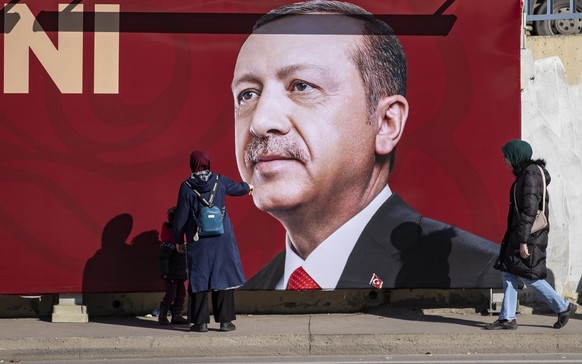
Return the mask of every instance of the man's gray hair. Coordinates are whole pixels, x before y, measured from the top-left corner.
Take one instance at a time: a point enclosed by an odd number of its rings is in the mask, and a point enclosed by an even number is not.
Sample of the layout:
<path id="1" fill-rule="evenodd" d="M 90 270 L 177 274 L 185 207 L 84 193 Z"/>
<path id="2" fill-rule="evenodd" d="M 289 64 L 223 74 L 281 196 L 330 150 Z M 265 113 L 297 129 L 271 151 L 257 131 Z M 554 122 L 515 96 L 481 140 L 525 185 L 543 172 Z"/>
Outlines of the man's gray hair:
<path id="1" fill-rule="evenodd" d="M 353 4 L 339 1 L 315 0 L 286 5 L 273 10 L 261 17 L 254 25 L 253 32 L 267 24 L 278 19 L 293 15 L 316 14 L 340 14 L 360 20 L 363 24 L 361 35 L 365 36 L 364 41 L 352 51 L 351 58 L 359 72 L 366 90 L 366 99 L 368 119 L 373 124 L 373 116 L 380 97 L 395 95 L 406 96 L 407 68 L 406 56 L 400 43 L 391 27 L 362 8 Z"/>

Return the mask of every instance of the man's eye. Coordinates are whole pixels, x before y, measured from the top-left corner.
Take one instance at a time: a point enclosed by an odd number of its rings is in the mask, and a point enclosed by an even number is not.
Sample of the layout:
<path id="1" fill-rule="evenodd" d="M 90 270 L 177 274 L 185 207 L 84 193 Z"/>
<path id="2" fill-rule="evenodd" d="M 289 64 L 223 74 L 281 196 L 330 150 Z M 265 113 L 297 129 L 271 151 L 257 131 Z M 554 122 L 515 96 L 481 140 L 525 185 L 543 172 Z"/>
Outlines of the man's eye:
<path id="1" fill-rule="evenodd" d="M 247 90 L 245 91 L 244 91 L 239 94 L 239 99 L 238 97 L 239 102 L 242 102 L 247 101 L 252 99 L 253 97 L 258 96 L 257 92 L 251 90 Z"/>
<path id="2" fill-rule="evenodd" d="M 305 82 L 296 82 L 293 84 L 293 88 L 298 91 L 304 91 L 312 87 L 311 85 Z"/>

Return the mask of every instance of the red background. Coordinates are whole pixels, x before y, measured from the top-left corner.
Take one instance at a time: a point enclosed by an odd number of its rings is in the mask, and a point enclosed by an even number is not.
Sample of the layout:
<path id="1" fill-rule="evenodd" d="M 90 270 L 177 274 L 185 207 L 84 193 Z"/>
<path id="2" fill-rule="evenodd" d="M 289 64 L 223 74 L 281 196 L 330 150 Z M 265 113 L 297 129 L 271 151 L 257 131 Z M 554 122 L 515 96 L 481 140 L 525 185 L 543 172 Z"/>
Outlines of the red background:
<path id="1" fill-rule="evenodd" d="M 176 203 L 179 184 L 189 174 L 188 157 L 192 149 L 207 149 L 212 157 L 214 170 L 239 180 L 234 153 L 233 102 L 229 87 L 237 54 L 249 30 L 241 23 L 225 24 L 241 34 L 206 34 L 202 32 L 177 32 L 162 14 L 260 14 L 287 1 L 230 1 L 127 0 L 121 1 L 81 1 L 87 13 L 93 11 L 93 4 L 121 3 L 120 66 L 119 95 L 94 95 L 93 90 L 93 34 L 88 30 L 84 36 L 83 94 L 62 94 L 31 51 L 29 94 L 0 94 L 0 239 L 3 251 L 0 258 L 0 294 L 155 291 L 163 290 L 157 273 L 158 233 L 168 208 Z M 497 242 L 503 234 L 506 210 L 506 189 L 512 178 L 502 162 L 500 146 L 509 139 L 520 137 L 520 62 L 519 55 L 520 15 L 519 2 L 503 0 L 474 1 L 416 0 L 353 1 L 375 14 L 442 16 L 455 21 L 447 35 L 399 35 L 409 62 L 408 98 L 411 109 L 389 186 L 422 214 L 452 224 Z M 284 232 L 276 220 L 255 208 L 251 198 L 233 198 L 228 201 L 229 213 L 234 225 L 246 275 L 250 277 L 283 248 Z M 160 18 L 155 32 L 140 31 L 140 22 L 124 23 L 124 12 L 147 13 Z M 57 12 L 56 0 L 21 0 L 36 14 L 41 11 Z M 431 25 L 417 20 L 413 28 Z M 47 32 L 56 45 L 56 32 Z"/>

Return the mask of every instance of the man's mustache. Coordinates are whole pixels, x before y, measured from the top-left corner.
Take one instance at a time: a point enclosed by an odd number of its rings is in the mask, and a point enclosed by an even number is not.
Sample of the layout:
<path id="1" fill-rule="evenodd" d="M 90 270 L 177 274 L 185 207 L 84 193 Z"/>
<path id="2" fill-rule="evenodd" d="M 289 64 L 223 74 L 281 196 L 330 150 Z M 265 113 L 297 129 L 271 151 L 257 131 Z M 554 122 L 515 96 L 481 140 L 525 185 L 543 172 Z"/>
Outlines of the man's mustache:
<path id="1" fill-rule="evenodd" d="M 285 136 L 281 136 L 279 137 L 268 137 L 264 138 L 258 137 L 254 137 L 251 143 L 247 145 L 244 156 L 245 164 L 248 166 L 255 164 L 264 158 L 276 157 L 275 159 L 280 158 L 295 159 L 303 163 L 307 161 L 307 153 L 296 143 Z"/>

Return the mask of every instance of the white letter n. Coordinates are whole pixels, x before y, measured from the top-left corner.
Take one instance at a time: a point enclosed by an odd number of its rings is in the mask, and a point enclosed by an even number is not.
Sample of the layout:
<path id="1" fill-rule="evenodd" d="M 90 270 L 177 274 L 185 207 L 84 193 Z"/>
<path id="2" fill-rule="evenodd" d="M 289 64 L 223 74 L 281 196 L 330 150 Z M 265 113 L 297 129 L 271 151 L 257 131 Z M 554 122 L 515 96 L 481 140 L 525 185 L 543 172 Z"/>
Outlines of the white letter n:
<path id="1" fill-rule="evenodd" d="M 18 13 L 20 18 L 12 30 L 5 35 L 4 48 L 4 93 L 29 93 L 29 49 L 33 52 L 48 74 L 62 93 L 75 94 L 82 93 L 83 35 L 83 29 L 82 16 L 67 16 L 67 12 L 83 12 L 83 4 L 70 5 L 66 4 L 59 4 L 59 12 L 68 6 L 67 11 L 59 14 L 58 49 L 52 42 L 46 33 L 42 30 L 34 30 L 35 22 L 35 17 L 26 4 L 15 4 L 10 7 L 6 7 L 7 13 Z M 60 31 L 65 28 L 74 29 L 79 31 Z M 40 25 L 36 24 L 37 29 Z"/>

